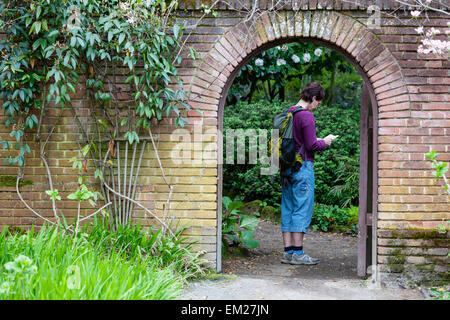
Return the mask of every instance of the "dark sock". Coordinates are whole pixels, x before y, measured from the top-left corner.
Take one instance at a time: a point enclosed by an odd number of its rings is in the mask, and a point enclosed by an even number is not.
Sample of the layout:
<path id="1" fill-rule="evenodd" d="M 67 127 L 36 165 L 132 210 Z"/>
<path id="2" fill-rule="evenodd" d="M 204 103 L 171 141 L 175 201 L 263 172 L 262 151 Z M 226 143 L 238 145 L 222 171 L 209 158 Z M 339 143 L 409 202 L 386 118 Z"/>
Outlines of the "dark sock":
<path id="1" fill-rule="evenodd" d="M 288 247 L 284 247 L 284 251 L 287 253 L 293 253 L 294 247 L 295 246 L 290 246 Z"/>
<path id="2" fill-rule="evenodd" d="M 292 248 L 293 252 L 300 255 L 303 254 L 303 246 L 292 246 Z"/>

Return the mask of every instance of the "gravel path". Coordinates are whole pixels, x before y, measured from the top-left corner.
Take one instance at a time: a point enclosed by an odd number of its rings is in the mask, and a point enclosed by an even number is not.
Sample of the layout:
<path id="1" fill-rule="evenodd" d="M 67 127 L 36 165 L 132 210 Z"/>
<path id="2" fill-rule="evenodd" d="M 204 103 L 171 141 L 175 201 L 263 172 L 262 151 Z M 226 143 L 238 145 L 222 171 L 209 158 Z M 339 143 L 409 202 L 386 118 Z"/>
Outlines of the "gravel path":
<path id="1" fill-rule="evenodd" d="M 259 226 L 255 233 L 255 237 L 259 242 L 259 248 L 251 249 L 249 257 L 233 257 L 223 261 L 223 278 L 218 280 L 205 280 L 188 283 L 184 289 L 181 299 L 186 300 L 293 300 L 329 300 L 340 299 L 351 300 L 355 299 L 362 300 L 421 300 L 425 297 L 419 290 L 396 288 L 389 288 L 377 286 L 366 280 L 359 279 L 356 274 L 357 256 L 357 238 L 348 235 L 328 233 L 310 230 L 304 239 L 304 249 L 306 253 L 321 260 L 318 265 L 313 266 L 280 264 L 280 260 L 283 244 L 279 225 L 269 221 L 260 221 Z"/>

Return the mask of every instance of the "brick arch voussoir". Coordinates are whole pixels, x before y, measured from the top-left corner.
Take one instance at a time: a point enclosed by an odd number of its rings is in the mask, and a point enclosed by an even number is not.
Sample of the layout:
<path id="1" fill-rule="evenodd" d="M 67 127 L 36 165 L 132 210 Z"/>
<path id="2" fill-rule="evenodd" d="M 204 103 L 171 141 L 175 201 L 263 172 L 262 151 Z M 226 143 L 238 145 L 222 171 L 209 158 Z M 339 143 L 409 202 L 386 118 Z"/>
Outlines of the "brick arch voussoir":
<path id="1" fill-rule="evenodd" d="M 268 41 L 255 34 L 261 26 L 257 26 L 255 21 L 245 21 L 238 24 L 232 28 L 215 42 L 210 51 L 197 63 L 194 74 L 188 86 L 188 96 L 190 101 L 195 102 L 205 102 L 204 100 L 211 102 L 211 98 L 219 98 L 223 88 L 232 73 L 246 57 L 259 47 Z"/>
<path id="2" fill-rule="evenodd" d="M 407 84 L 404 78 L 402 70 L 395 57 L 372 30 L 358 20 L 340 13 L 323 11 L 321 15 L 315 13 L 312 18 L 312 22 L 310 36 L 325 40 L 333 43 L 349 55 L 354 58 L 359 65 L 366 74 L 374 90 L 376 98 L 379 103 L 379 112 L 384 110 L 384 108 L 404 110 L 409 108 L 410 97 Z"/>
<path id="3" fill-rule="evenodd" d="M 191 80 L 190 89 L 197 94 L 203 92 L 209 98 L 219 99 L 223 92 L 219 88 L 224 88 L 231 75 L 254 55 L 258 48 L 267 47 L 271 42 L 278 43 L 284 39 L 291 41 L 296 38 L 304 38 L 317 39 L 332 45 L 334 49 L 344 52 L 358 64 L 361 71 L 365 72 L 373 88 L 376 98 L 380 102 L 379 111 L 409 110 L 410 98 L 408 87 L 401 68 L 394 56 L 373 31 L 356 19 L 336 11 L 316 10 L 318 11 L 288 11 L 279 13 L 275 12 L 263 11 L 248 21 L 242 21 L 231 28 L 217 40 L 213 47 L 200 62 Z M 199 89 L 199 85 L 202 81 L 203 88 Z"/>

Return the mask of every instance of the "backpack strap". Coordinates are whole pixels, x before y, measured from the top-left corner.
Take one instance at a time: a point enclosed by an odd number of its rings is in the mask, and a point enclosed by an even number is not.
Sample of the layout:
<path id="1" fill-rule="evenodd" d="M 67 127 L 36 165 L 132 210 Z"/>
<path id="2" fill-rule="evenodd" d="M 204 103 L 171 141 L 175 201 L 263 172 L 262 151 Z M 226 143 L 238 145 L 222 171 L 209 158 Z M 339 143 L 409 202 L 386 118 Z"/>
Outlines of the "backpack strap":
<path id="1" fill-rule="evenodd" d="M 307 110 L 305 109 L 304 109 L 300 106 L 296 106 L 298 107 L 291 111 L 291 112 L 293 115 L 298 112 L 301 111 Z"/>
<path id="2" fill-rule="evenodd" d="M 292 117 L 294 117 L 295 113 L 298 113 L 296 112 L 307 110 L 305 109 L 304 109 L 300 106 L 298 106 L 298 107 L 294 109 L 291 113 L 292 113 Z M 303 158 L 302 154 L 304 146 L 303 144 L 302 144 L 299 151 L 301 158 L 304 163 L 305 160 Z M 306 157 L 306 154 L 305 155 Z"/>

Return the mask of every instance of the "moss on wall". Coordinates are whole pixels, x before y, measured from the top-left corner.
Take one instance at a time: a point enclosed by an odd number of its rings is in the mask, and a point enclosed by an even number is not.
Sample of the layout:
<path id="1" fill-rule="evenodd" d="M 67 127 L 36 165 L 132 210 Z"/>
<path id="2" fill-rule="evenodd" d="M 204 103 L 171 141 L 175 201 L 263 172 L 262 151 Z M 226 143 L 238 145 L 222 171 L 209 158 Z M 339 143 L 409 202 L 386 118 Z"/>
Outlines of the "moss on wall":
<path id="1" fill-rule="evenodd" d="M 14 187 L 16 186 L 17 176 L 11 175 L 0 175 L 0 187 Z M 33 181 L 31 180 L 25 180 L 21 179 L 19 183 L 19 187 L 20 187 L 33 184 Z"/>
<path id="2" fill-rule="evenodd" d="M 399 248 L 392 251 L 391 251 L 390 255 L 387 260 L 390 271 L 394 273 L 400 273 L 404 271 L 404 264 L 406 260 L 406 259 L 405 255 L 401 253 L 401 249 Z"/>
<path id="3" fill-rule="evenodd" d="M 448 247 L 450 243 L 450 238 L 449 240 L 448 232 L 440 232 L 437 230 L 412 229 L 403 229 L 401 230 L 392 230 L 392 237 L 395 239 L 403 239 L 426 240 L 430 240 L 434 243 L 432 247 L 440 248 L 444 247 Z"/>
<path id="4" fill-rule="evenodd" d="M 444 232 L 432 229 L 417 229 L 410 228 L 406 229 L 387 229 L 391 232 L 382 238 L 391 238 L 387 243 L 387 247 L 393 248 L 387 255 L 386 259 L 387 273 L 384 275 L 388 281 L 394 281 L 409 286 L 415 286 L 425 284 L 431 284 L 445 282 L 449 282 L 450 272 L 446 270 L 448 265 L 448 256 L 436 255 L 438 253 L 427 253 L 433 248 L 448 248 L 450 243 L 450 235 L 448 231 Z M 427 245 L 418 245 L 424 252 L 411 254 L 406 253 L 409 246 L 403 243 L 402 239 L 409 240 L 423 240 L 427 242 Z M 422 263 L 415 263 L 409 260 L 409 256 L 425 258 Z M 416 260 L 421 261 L 421 259 Z"/>

